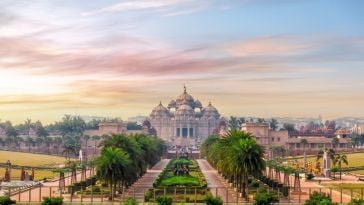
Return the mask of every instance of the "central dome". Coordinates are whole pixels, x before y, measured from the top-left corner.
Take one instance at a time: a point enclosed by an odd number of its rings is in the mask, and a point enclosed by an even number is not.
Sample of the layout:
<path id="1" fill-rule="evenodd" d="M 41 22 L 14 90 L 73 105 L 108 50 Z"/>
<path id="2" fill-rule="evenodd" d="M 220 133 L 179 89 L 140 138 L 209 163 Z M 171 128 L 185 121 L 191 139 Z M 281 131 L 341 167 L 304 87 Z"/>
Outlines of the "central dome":
<path id="1" fill-rule="evenodd" d="M 185 86 L 184 88 L 184 92 L 180 95 L 177 97 L 176 102 L 176 106 L 179 107 L 183 105 L 183 104 L 187 104 L 188 105 L 193 109 L 195 108 L 195 101 L 193 97 L 187 93 L 186 88 Z"/>
<path id="2" fill-rule="evenodd" d="M 175 113 L 176 116 L 181 115 L 183 115 L 194 116 L 195 114 L 194 110 L 188 105 L 186 104 L 184 104 L 180 106 Z"/>

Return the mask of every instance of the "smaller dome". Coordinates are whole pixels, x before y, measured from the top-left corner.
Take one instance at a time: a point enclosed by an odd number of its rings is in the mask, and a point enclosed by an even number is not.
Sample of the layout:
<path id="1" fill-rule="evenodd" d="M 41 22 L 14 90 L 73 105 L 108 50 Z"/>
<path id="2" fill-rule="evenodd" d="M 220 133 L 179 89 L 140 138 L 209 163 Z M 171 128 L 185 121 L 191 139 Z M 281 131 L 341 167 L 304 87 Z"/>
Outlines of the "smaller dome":
<path id="1" fill-rule="evenodd" d="M 171 108 L 176 107 L 176 102 L 173 100 L 171 100 L 168 105 L 168 108 Z"/>
<path id="2" fill-rule="evenodd" d="M 195 107 L 198 108 L 202 108 L 202 104 L 197 98 L 195 102 Z"/>
<path id="3" fill-rule="evenodd" d="M 191 108 L 192 107 L 186 104 L 182 104 L 184 105 L 179 106 L 175 113 L 175 115 L 193 115 L 195 114 L 193 109 Z"/>
<path id="4" fill-rule="evenodd" d="M 149 120 L 145 119 L 143 122 L 142 126 L 145 127 L 150 128 L 151 126 L 151 124 Z"/>
<path id="5" fill-rule="evenodd" d="M 161 115 L 168 116 L 170 114 L 167 108 L 164 107 L 161 102 L 160 102 L 158 106 L 154 108 L 151 114 L 151 116 L 163 116 Z"/>
<path id="6" fill-rule="evenodd" d="M 213 107 L 210 101 L 207 107 L 203 108 L 203 115 L 206 116 L 213 116 L 217 118 L 219 118 L 220 115 L 217 110 L 214 106 Z"/>

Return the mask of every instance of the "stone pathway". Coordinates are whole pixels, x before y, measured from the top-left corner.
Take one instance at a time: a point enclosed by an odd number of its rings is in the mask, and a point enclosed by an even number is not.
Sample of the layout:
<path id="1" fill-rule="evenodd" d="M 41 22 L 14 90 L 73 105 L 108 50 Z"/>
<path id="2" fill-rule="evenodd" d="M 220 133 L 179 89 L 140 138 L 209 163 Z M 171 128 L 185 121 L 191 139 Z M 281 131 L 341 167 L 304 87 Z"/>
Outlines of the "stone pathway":
<path id="1" fill-rule="evenodd" d="M 206 179 L 208 188 L 210 188 L 211 193 L 215 196 L 219 196 L 224 202 L 225 203 L 230 203 L 243 202 L 243 199 L 240 197 L 238 197 L 238 193 L 234 191 L 235 190 L 231 187 L 229 185 L 226 181 L 222 176 L 218 174 L 217 170 L 212 167 L 205 159 L 198 159 L 197 161 L 200 168 Z"/>
<path id="2" fill-rule="evenodd" d="M 158 176 L 163 170 L 167 165 L 169 163 L 170 159 L 163 159 L 157 163 L 154 167 L 149 170 L 130 187 L 125 191 L 126 192 L 119 197 L 118 196 L 118 200 L 125 200 L 130 197 L 135 199 L 140 203 L 144 202 L 144 194 L 147 189 L 153 187 L 153 183 Z"/>

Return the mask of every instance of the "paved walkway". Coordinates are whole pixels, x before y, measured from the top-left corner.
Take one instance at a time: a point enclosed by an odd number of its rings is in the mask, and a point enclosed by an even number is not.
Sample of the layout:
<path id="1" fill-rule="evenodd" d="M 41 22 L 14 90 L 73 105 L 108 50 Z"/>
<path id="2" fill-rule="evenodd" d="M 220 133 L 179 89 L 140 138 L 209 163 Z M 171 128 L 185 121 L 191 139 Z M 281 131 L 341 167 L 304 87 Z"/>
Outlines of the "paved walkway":
<path id="1" fill-rule="evenodd" d="M 56 196 L 61 196 L 61 193 L 60 193 L 58 188 L 59 184 L 59 180 L 54 180 L 56 181 L 53 181 L 42 183 L 42 186 L 40 186 L 34 187 L 26 191 L 20 192 L 19 194 L 15 194 L 11 196 L 12 199 L 17 201 L 18 202 L 37 202 L 41 201 L 43 197 Z M 66 187 L 72 184 L 71 183 L 70 173 L 66 176 L 65 181 L 65 185 Z M 92 174 L 88 169 L 86 172 L 86 178 L 88 178 L 92 176 Z M 81 174 L 80 171 L 77 175 L 77 182 L 81 181 Z"/>
<path id="2" fill-rule="evenodd" d="M 236 203 L 237 201 L 242 202 L 243 202 L 243 198 L 239 197 L 238 196 L 237 192 L 235 192 L 233 188 L 229 186 L 229 185 L 226 181 L 222 176 L 218 174 L 217 170 L 212 167 L 205 159 L 198 159 L 197 161 L 201 170 L 204 175 L 206 179 L 208 188 L 210 188 L 211 193 L 215 196 L 219 196 L 224 202 L 225 203 Z"/>
<path id="3" fill-rule="evenodd" d="M 144 202 L 144 194 L 147 189 L 153 187 L 153 183 L 158 176 L 163 170 L 167 165 L 169 163 L 170 159 L 163 159 L 157 163 L 154 167 L 147 171 L 147 173 L 145 174 L 135 182 L 132 186 L 128 188 L 123 195 L 117 198 L 121 200 L 122 200 L 126 199 L 130 197 L 134 198 L 140 203 Z"/>

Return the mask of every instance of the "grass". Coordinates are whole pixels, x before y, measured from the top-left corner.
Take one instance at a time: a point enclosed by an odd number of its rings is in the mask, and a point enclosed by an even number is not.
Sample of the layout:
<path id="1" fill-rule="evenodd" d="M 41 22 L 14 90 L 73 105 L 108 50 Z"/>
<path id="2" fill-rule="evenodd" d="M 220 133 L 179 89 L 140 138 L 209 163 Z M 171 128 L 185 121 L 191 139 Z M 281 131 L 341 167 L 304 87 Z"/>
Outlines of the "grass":
<path id="1" fill-rule="evenodd" d="M 336 190 L 340 192 L 342 190 L 343 193 L 349 195 L 353 194 L 353 196 L 357 197 L 361 196 L 361 192 L 363 188 L 364 191 L 364 184 L 362 183 L 345 183 L 341 184 L 337 183 L 323 183 L 321 184 L 327 188 L 330 188 L 334 190 Z"/>
<path id="2" fill-rule="evenodd" d="M 43 180 L 44 178 L 51 179 L 56 177 L 60 175 L 57 173 L 53 173 L 52 171 L 44 170 L 35 170 L 35 181 Z M 20 176 L 21 170 L 19 169 L 11 169 L 11 175 L 12 179 L 15 179 L 20 180 Z M 0 168 L 0 177 L 4 177 L 5 175 L 5 168 Z M 30 175 L 31 175 L 31 170 L 24 170 Z"/>
<path id="3" fill-rule="evenodd" d="M 0 151 L 0 162 L 5 163 L 8 159 L 14 165 L 26 166 L 35 167 L 45 166 L 46 167 L 55 167 L 60 164 L 64 164 L 67 160 L 63 157 L 47 155 L 38 154 L 26 153 L 19 152 L 5 151 Z"/>
<path id="4" fill-rule="evenodd" d="M 190 175 L 186 175 L 188 176 L 174 176 L 163 179 L 161 183 L 161 186 L 198 186 L 200 185 L 199 180 L 198 178 Z"/>
<path id="5" fill-rule="evenodd" d="M 342 167 L 353 167 L 364 166 L 364 162 L 363 157 L 364 159 L 364 153 L 353 153 L 351 154 L 346 154 L 348 159 L 348 166 L 344 164 L 342 164 Z M 310 162 L 312 162 L 314 166 L 316 163 L 316 156 L 309 156 L 311 157 L 307 157 L 307 161 Z M 303 160 L 305 159 L 301 158 L 296 160 L 300 161 L 298 162 L 303 162 Z M 323 163 L 323 162 L 322 158 L 320 161 L 321 167 Z"/>
<path id="6" fill-rule="evenodd" d="M 64 157 L 55 156 L 38 154 L 27 153 L 7 151 L 0 151 L 0 162 L 4 163 L 8 160 L 10 160 L 11 164 L 20 166 L 39 167 L 44 167 L 57 168 L 61 164 L 65 164 L 66 160 Z M 50 170 L 39 170 L 35 169 L 35 181 L 41 180 L 45 178 L 50 179 L 57 177 L 59 173 L 54 173 Z M 11 168 L 11 177 L 16 179 L 20 179 L 20 175 L 21 169 Z M 0 170 L 0 178 L 4 177 L 5 173 L 5 168 L 1 167 Z M 31 174 L 31 169 L 25 170 L 25 171 Z"/>

